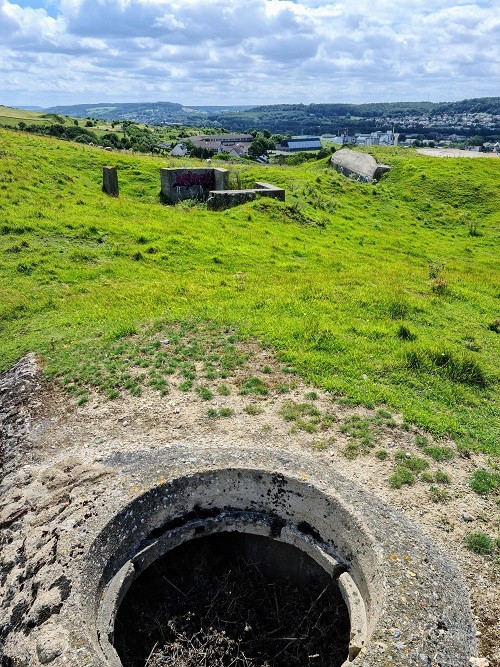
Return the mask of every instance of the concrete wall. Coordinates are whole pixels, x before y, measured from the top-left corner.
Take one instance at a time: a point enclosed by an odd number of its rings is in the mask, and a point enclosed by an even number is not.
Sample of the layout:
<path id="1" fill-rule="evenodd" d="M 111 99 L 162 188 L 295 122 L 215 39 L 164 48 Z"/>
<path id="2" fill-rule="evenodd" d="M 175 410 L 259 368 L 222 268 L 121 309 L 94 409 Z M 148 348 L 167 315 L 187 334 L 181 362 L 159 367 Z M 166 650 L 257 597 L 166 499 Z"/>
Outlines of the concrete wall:
<path id="1" fill-rule="evenodd" d="M 227 189 L 228 185 L 228 170 L 215 168 L 184 168 L 180 169 L 174 168 L 160 168 L 161 190 L 161 198 L 164 203 L 174 204 L 178 201 L 189 199 L 198 199 L 205 202 L 208 198 L 210 191 Z"/>

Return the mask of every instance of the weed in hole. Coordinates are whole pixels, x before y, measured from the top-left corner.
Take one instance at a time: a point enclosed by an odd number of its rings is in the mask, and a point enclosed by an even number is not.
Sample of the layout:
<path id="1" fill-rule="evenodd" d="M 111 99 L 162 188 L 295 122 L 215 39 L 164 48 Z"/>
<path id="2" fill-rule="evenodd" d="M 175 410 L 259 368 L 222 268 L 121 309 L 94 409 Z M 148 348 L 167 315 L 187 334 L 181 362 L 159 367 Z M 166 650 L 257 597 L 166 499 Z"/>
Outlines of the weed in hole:
<path id="1" fill-rule="evenodd" d="M 203 400 L 210 400 L 212 399 L 214 395 L 212 391 L 210 391 L 207 387 L 201 386 L 196 386 L 196 391 Z"/>
<path id="2" fill-rule="evenodd" d="M 375 453 L 376 458 L 380 460 L 381 461 L 383 461 L 387 459 L 389 455 L 387 451 L 383 449 L 379 450 Z"/>
<path id="3" fill-rule="evenodd" d="M 450 493 L 445 490 L 435 486 L 431 485 L 429 489 L 429 493 L 431 501 L 435 503 L 445 502 L 451 499 Z"/>
<path id="4" fill-rule="evenodd" d="M 399 489 L 404 485 L 413 485 L 415 480 L 413 473 L 406 467 L 401 465 L 398 465 L 395 470 L 394 474 L 389 477 L 388 481 L 391 488 Z"/>
<path id="5" fill-rule="evenodd" d="M 431 457 L 434 460 L 439 462 L 451 460 L 454 456 L 453 450 L 451 448 L 444 446 L 425 446 L 421 449 L 426 455 Z"/>
<path id="6" fill-rule="evenodd" d="M 264 409 L 257 405 L 253 404 L 248 404 L 243 408 L 245 412 L 249 415 L 254 416 L 262 413 Z"/>
<path id="7" fill-rule="evenodd" d="M 227 396 L 231 394 L 230 389 L 227 385 L 222 384 L 217 387 L 217 393 L 223 396 Z"/>
<path id="8" fill-rule="evenodd" d="M 491 472 L 485 469 L 479 469 L 474 472 L 469 486 L 477 493 L 481 495 L 485 495 L 495 491 L 500 484 L 500 474 L 495 472 Z"/>
<path id="9" fill-rule="evenodd" d="M 474 553 L 481 555 L 492 555 L 494 552 L 497 545 L 495 540 L 483 532 L 479 531 L 474 533 L 470 533 L 466 536 L 465 541 L 467 548 Z"/>

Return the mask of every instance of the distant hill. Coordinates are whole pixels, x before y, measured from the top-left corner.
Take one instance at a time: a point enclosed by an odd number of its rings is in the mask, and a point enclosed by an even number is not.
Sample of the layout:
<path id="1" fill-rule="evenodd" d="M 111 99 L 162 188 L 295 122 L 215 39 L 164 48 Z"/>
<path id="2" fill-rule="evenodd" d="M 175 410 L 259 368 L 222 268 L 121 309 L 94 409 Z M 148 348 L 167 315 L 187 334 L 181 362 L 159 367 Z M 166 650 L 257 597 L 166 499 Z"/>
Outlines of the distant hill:
<path id="1" fill-rule="evenodd" d="M 223 127 L 230 131 L 242 131 L 250 128 L 267 129 L 274 133 L 291 134 L 315 134 L 336 133 L 346 128 L 351 132 L 369 132 L 382 127 L 394 126 L 399 132 L 415 132 L 426 136 L 432 134 L 434 129 L 468 135 L 479 134 L 486 136 L 500 135 L 500 97 L 488 98 L 479 98 L 448 103 L 416 102 L 407 102 L 356 104 L 291 104 L 250 107 L 246 106 L 190 106 L 169 102 L 139 103 L 107 103 L 52 107 L 44 111 L 81 118 L 90 117 L 108 121 L 117 120 L 129 120 L 150 125 L 175 124 L 195 125 L 209 127 Z M 486 114 L 491 118 L 483 118 L 480 114 Z"/>

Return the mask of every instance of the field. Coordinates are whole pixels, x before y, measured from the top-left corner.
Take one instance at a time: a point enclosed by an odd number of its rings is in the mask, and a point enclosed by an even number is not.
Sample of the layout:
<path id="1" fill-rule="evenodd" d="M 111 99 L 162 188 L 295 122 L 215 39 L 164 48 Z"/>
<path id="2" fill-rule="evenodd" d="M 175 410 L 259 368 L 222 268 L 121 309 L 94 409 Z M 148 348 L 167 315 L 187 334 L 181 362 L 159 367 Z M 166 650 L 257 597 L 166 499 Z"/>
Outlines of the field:
<path id="1" fill-rule="evenodd" d="M 203 205 L 161 206 L 158 202 L 159 168 L 170 164 L 164 159 L 105 152 L 94 148 L 1 129 L 0 136 L 0 371 L 5 369 L 30 350 L 44 358 L 47 375 L 81 391 L 93 385 L 111 396 L 126 390 L 120 372 L 109 364 L 106 377 L 91 370 L 131 333 L 162 323 L 210 322 L 273 348 L 282 364 L 345 403 L 389 407 L 435 435 L 452 436 L 461 448 L 498 454 L 498 344 L 500 328 L 498 270 L 498 235 L 500 218 L 499 165 L 497 160 L 438 159 L 399 149 L 376 149 L 377 156 L 394 168 L 377 186 L 352 182 L 333 172 L 325 160 L 294 167 L 232 165 L 230 176 L 233 186 L 249 186 L 257 179 L 286 187 L 287 203 L 264 199 L 221 213 L 208 212 Z M 111 199 L 101 193 L 102 166 L 111 163 L 119 167 L 120 199 Z"/>

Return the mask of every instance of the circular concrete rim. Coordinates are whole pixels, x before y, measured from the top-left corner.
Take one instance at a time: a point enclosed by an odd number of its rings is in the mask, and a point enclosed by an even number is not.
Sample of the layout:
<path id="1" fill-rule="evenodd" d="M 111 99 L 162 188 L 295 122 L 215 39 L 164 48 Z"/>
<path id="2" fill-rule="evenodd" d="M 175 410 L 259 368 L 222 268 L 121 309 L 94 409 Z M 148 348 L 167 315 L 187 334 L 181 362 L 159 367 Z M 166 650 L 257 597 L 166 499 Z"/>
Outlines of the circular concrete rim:
<path id="1" fill-rule="evenodd" d="M 325 551 L 326 545 L 301 532 L 291 525 L 280 527 L 279 534 L 275 534 L 274 518 L 265 515 L 245 512 L 222 512 L 217 518 L 188 521 L 181 527 L 169 530 L 143 547 L 129 560 L 119 570 L 104 589 L 97 617 L 97 631 L 100 645 L 110 667 L 122 667 L 121 661 L 114 647 L 114 623 L 120 605 L 135 579 L 151 564 L 179 545 L 197 538 L 215 534 L 235 532 L 262 536 L 291 545 L 311 557 L 338 585 L 348 611 L 351 629 L 347 660 L 341 666 L 351 665 L 365 643 L 367 638 L 367 622 L 366 611 L 363 599 L 352 578 L 338 561 Z"/>
<path id="2" fill-rule="evenodd" d="M 175 444 L 162 449 L 112 454 L 101 462 L 113 473 L 99 489 L 101 502 L 85 528 L 87 536 L 84 560 L 75 566 L 79 583 L 66 606 L 61 610 L 60 621 L 69 628 L 81 647 L 83 641 L 99 666 L 108 665 L 98 642 L 96 620 L 103 594 L 110 581 L 138 551 L 138 547 L 152 531 L 162 529 L 169 517 L 183 517 L 196 505 L 209 509 L 213 500 L 200 490 L 189 490 L 189 480 L 203 476 L 210 481 L 255 477 L 283 481 L 288 488 L 262 503 L 254 502 L 244 509 L 278 514 L 287 519 L 287 503 L 293 501 L 295 492 L 310 489 L 314 504 L 317 498 L 335 508 L 341 542 L 328 545 L 327 554 L 346 566 L 364 600 L 367 614 L 367 641 L 356 659 L 360 667 L 404 667 L 421 664 L 426 656 L 444 667 L 469 667 L 469 657 L 476 655 L 477 642 L 467 589 L 458 568 L 420 529 L 402 514 L 316 458 L 303 453 L 273 451 L 272 446 L 247 449 L 214 448 L 200 441 L 194 453 L 193 442 Z M 215 485 L 220 505 L 221 497 L 231 506 L 232 489 L 221 483 Z M 357 535 L 365 541 L 351 554 L 348 544 Z M 362 560 L 370 581 L 364 581 L 356 560 Z"/>

